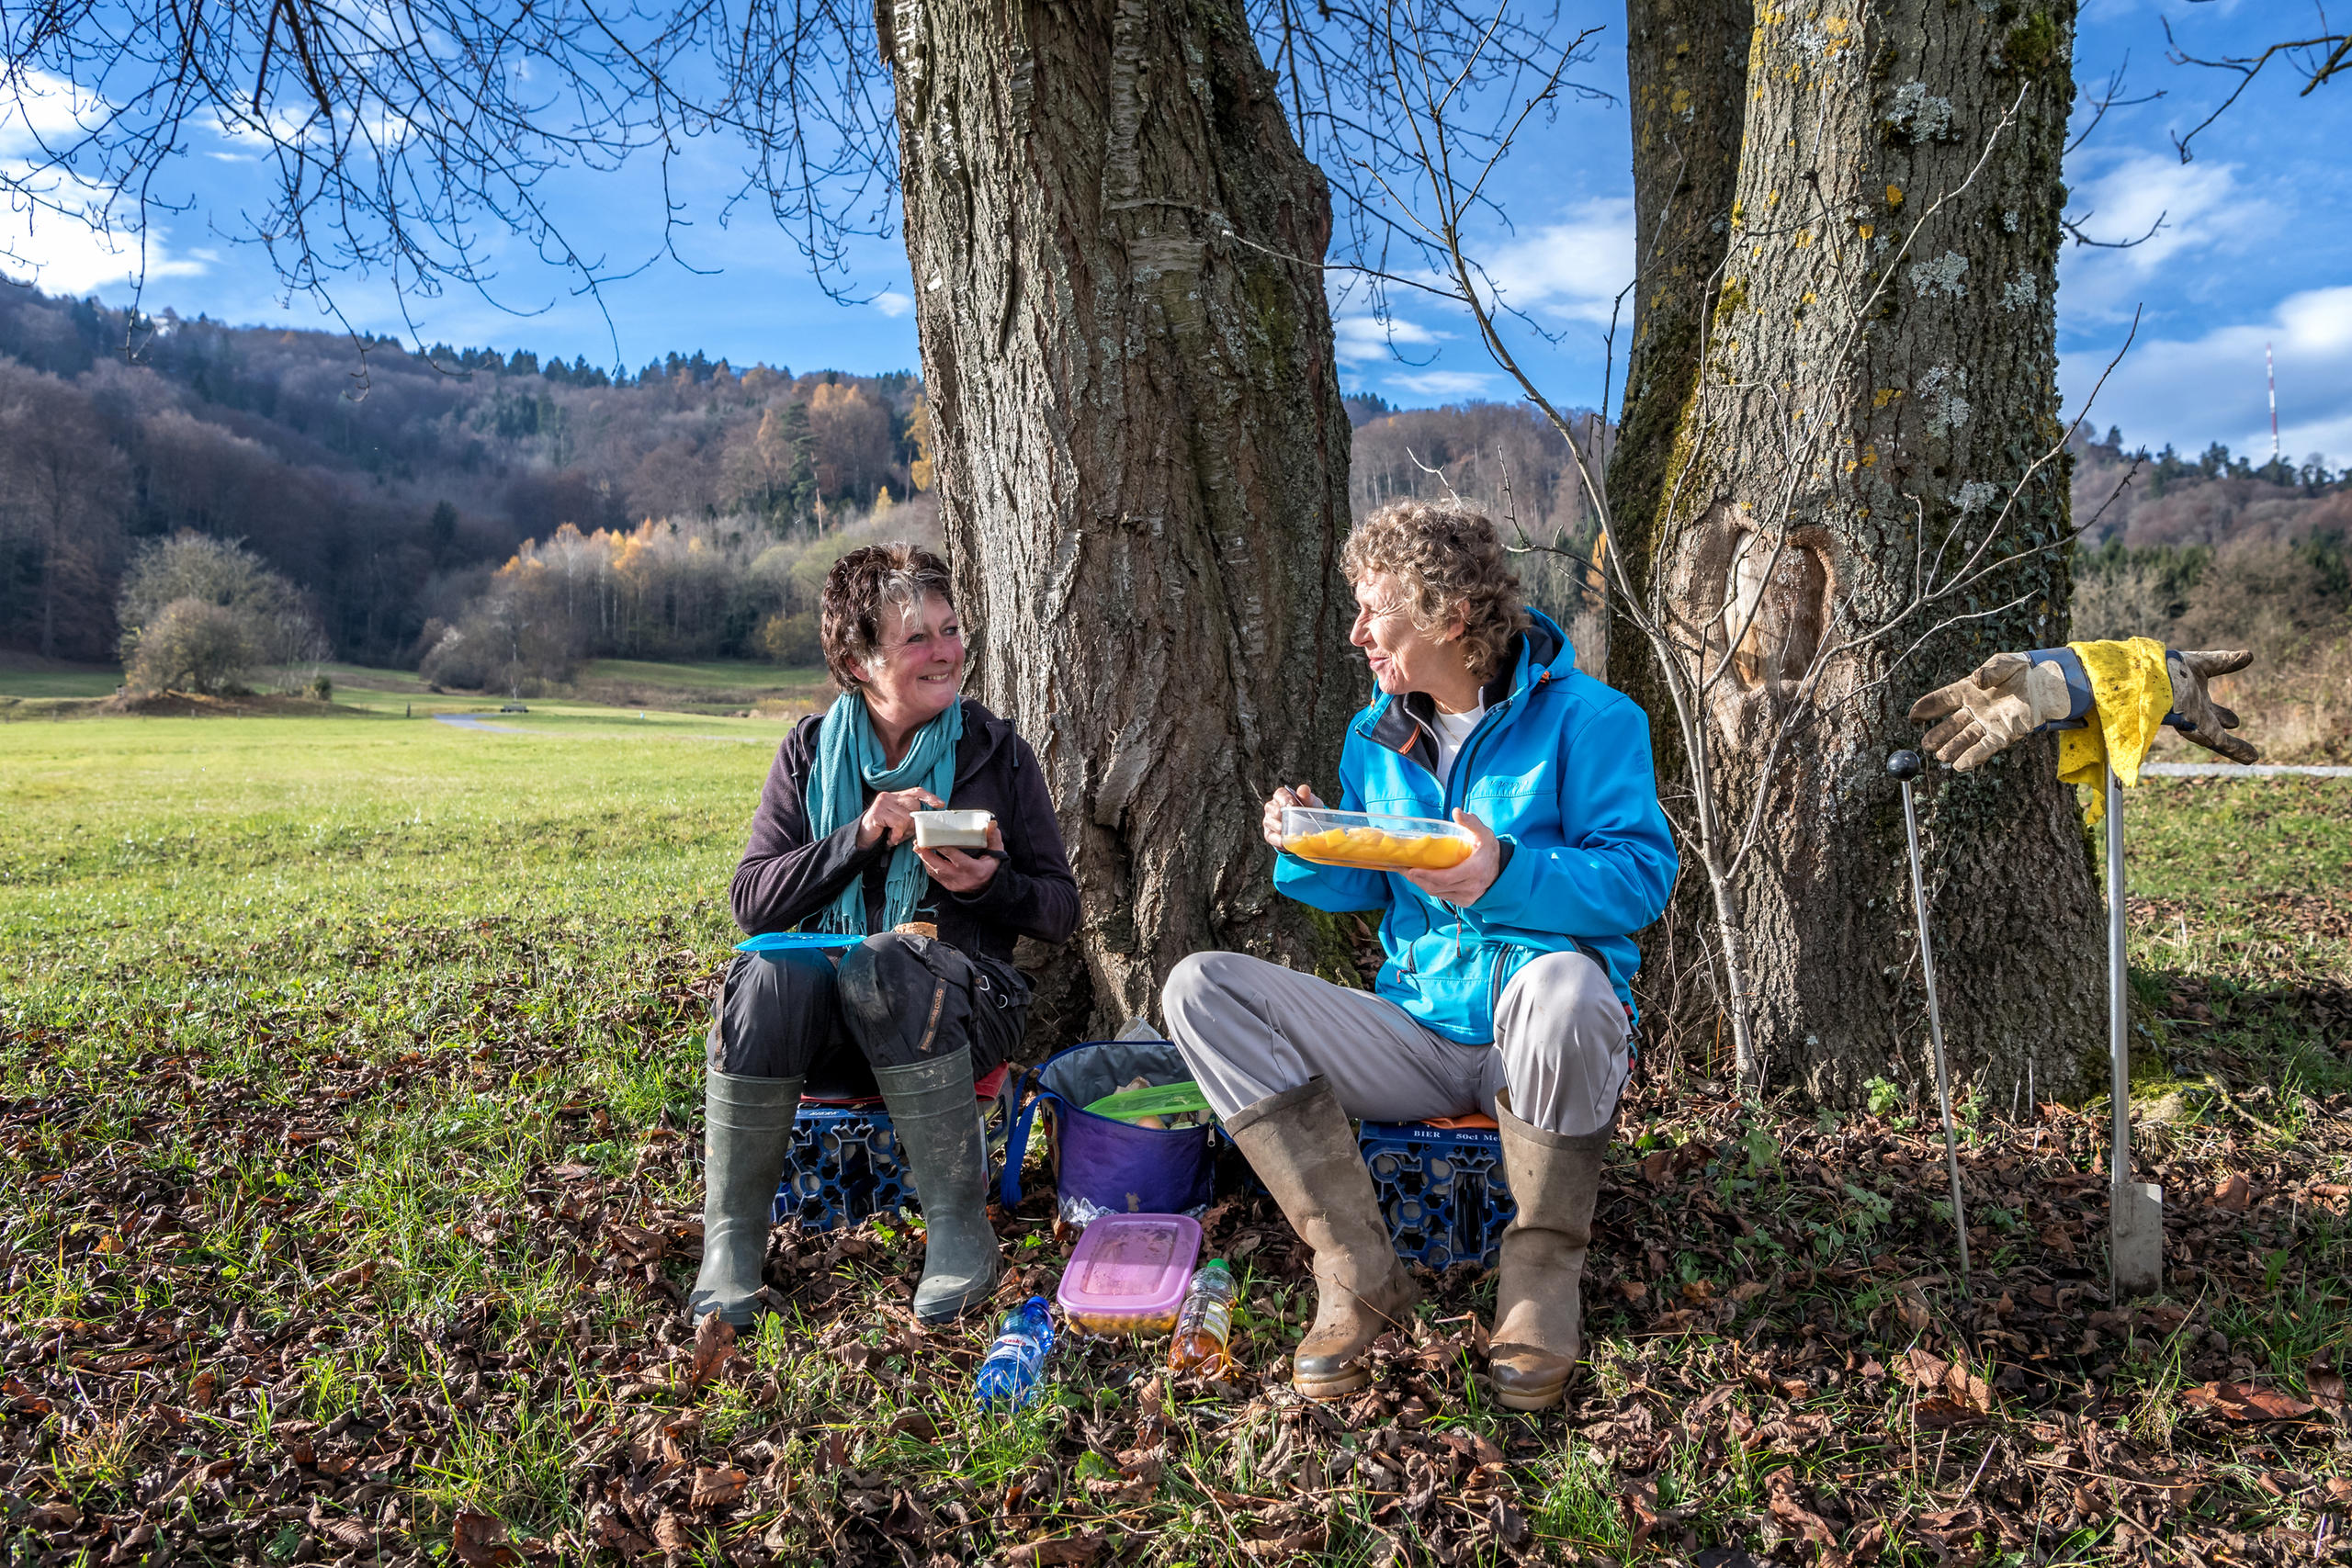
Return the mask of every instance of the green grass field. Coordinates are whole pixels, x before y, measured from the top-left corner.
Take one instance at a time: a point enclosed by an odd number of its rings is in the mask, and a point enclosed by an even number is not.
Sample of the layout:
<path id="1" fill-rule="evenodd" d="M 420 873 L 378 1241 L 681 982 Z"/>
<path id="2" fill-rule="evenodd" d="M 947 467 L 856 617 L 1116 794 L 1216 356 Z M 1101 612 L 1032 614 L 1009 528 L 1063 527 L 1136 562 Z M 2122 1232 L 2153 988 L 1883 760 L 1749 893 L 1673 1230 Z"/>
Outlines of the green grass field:
<path id="1" fill-rule="evenodd" d="M 1246 1273 L 1235 1384 L 1149 1385 L 1154 1349 L 1096 1342 L 1067 1352 L 1046 1399 L 1009 1421 L 968 1408 L 980 1325 L 925 1334 L 905 1317 L 920 1222 L 779 1237 L 771 1282 L 792 1302 L 721 1367 L 700 1371 L 676 1303 L 697 1253 L 700 1039 L 709 986 L 733 939 L 724 889 L 782 723 L 537 702 L 503 734 L 433 721 L 423 697 L 336 680 L 366 705 L 333 717 L 143 719 L 0 724 L 0 1563 L 581 1561 L 666 1552 L 672 1562 L 1623 1562 L 1824 1536 L 1887 1562 L 2123 1560 L 2312 1560 L 2316 1523 L 2352 1492 L 2352 1454 L 2324 1400 L 2347 1337 L 2346 1045 L 2352 1043 L 2352 785 L 2158 780 L 2132 795 L 2135 984 L 2157 1049 L 2145 1139 L 2177 1207 L 2174 1292 L 2145 1310 L 2104 1310 L 2095 1105 L 2008 1124 L 2006 1107 L 1966 1107 L 1980 1289 L 1956 1290 L 1939 1160 L 1916 1105 L 1845 1117 L 1737 1103 L 1662 1066 L 1630 1111 L 1588 1286 L 1592 1377 L 1571 1416 L 1507 1417 L 1486 1402 L 1463 1312 L 1491 1313 L 1492 1280 L 1447 1275 L 1360 1401 L 1314 1415 L 1284 1392 L 1283 1359 L 1312 1303 L 1285 1233 L 1262 1207 L 1221 1210 L 1212 1234 Z M 1050 1292 L 1062 1256 L 1036 1198 L 1003 1222 L 1020 1290 Z M 2320 1408 L 2290 1422 L 2236 1424 L 2195 1397 L 2215 1380 L 2258 1384 Z M 2234 1172 L 2253 1183 L 2244 1206 L 2206 1201 Z"/>
<path id="2" fill-rule="evenodd" d="M 795 691 L 825 679 L 821 670 L 787 669 L 759 661 L 725 660 L 696 662 L 661 662 L 610 659 L 590 660 L 577 672 L 581 682 L 626 682 L 707 690 Z"/>
<path id="3" fill-rule="evenodd" d="M 534 708 L 603 710 L 610 708 L 725 716 L 755 708 L 771 714 L 818 710 L 832 696 L 828 676 L 820 667 L 783 667 L 746 660 L 686 662 L 600 660 L 582 664 L 568 685 L 552 694 L 529 698 Z M 20 654 L 0 654 L 0 719 L 58 716 L 84 702 L 111 697 L 122 682 L 116 667 L 72 665 Z M 318 668 L 333 683 L 336 703 L 371 713 L 465 712 L 497 706 L 505 699 L 495 694 L 432 693 L 413 671 L 330 662 Z"/>

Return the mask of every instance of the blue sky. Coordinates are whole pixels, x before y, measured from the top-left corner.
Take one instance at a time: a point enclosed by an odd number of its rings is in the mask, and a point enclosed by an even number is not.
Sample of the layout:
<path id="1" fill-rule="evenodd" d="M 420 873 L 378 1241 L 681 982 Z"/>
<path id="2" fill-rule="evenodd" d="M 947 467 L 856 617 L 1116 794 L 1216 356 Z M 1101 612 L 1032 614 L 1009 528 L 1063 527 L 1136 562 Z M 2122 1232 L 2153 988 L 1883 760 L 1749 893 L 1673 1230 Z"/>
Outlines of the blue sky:
<path id="1" fill-rule="evenodd" d="M 2095 234 L 2137 233 L 2164 213 L 2156 239 L 2129 252 L 2070 248 L 2061 267 L 2062 385 L 2076 411 L 2138 309 L 2143 310 L 2139 341 L 2091 412 L 2096 425 L 2120 424 L 2130 440 L 2197 450 L 2215 438 L 2259 458 L 2269 449 L 2262 357 L 2266 342 L 2277 355 L 2283 448 L 2291 460 L 2317 451 L 2338 468 L 2352 463 L 2352 163 L 2340 151 L 2352 125 L 2352 78 L 2297 98 L 2300 81 L 2278 66 L 2199 141 L 2196 162 L 2183 165 L 2169 142 L 2227 92 L 2221 75 L 2169 62 L 2161 19 L 2196 53 L 2245 52 L 2313 19 L 2300 0 L 2085 0 L 2076 78 L 2093 89 L 2129 54 L 2131 94 L 2165 91 L 2158 101 L 2115 110 L 2068 163 L 2074 210 Z M 726 144 L 688 144 L 672 182 L 685 202 L 677 261 L 660 256 L 662 199 L 651 167 L 560 177 L 548 192 L 575 244 L 617 267 L 652 257 L 641 273 L 604 289 L 604 310 L 522 242 L 487 235 L 497 270 L 493 300 L 464 289 L 408 302 L 413 329 L 381 280 L 346 278 L 336 293 L 354 324 L 403 337 L 537 350 L 636 367 L 672 349 L 748 362 L 871 373 L 919 363 L 903 254 L 888 242 L 863 245 L 856 278 L 868 301 L 843 307 L 817 288 L 799 254 L 757 208 L 721 217 L 740 175 Z M 1487 235 L 1485 248 L 1519 303 L 1561 337 L 1555 344 L 1529 337 L 1522 350 L 1556 400 L 1591 404 L 1602 388 L 1602 333 L 1632 254 L 1627 132 L 1623 103 L 1570 102 L 1526 140 L 1500 190 L 1514 228 Z M 326 325 L 311 301 L 281 295 L 262 255 L 229 241 L 257 188 L 258 168 L 237 144 L 194 138 L 178 167 L 189 210 L 161 216 L 147 236 L 147 306 L 247 322 Z M 1343 381 L 1408 405 L 1510 393 L 1461 322 L 1419 301 L 1402 300 L 1393 337 L 1346 293 L 1337 299 Z M 138 256 L 60 221 L 3 213 L 9 275 L 120 303 Z M 1623 95 L 1622 8 L 1569 4 L 1569 21 L 1602 25 L 1600 51 L 1581 80 Z M 22 156 L 22 129 L 0 125 L 0 159 Z"/>

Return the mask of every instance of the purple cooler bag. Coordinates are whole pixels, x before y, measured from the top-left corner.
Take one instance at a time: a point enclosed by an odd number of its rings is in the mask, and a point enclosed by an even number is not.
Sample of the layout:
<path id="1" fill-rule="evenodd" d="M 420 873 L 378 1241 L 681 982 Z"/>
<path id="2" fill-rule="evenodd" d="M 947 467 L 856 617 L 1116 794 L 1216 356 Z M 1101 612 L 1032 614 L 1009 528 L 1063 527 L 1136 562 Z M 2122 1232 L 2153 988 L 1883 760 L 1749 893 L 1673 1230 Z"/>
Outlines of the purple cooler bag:
<path id="1" fill-rule="evenodd" d="M 1084 1107 L 1142 1077 L 1154 1086 L 1186 1081 L 1193 1076 L 1173 1043 L 1154 1039 L 1125 1039 L 1077 1043 L 1061 1050 L 1025 1076 L 1034 1091 L 1012 1123 L 1001 1183 L 1001 1200 L 1009 1208 L 1021 1201 L 1020 1174 L 1033 1122 L 1041 1108 L 1050 1112 L 1052 1131 L 1048 1145 L 1062 1223 L 1080 1229 L 1106 1213 L 1182 1213 L 1199 1219 L 1210 1202 L 1214 1172 L 1209 1127 L 1153 1129 L 1088 1112 Z"/>

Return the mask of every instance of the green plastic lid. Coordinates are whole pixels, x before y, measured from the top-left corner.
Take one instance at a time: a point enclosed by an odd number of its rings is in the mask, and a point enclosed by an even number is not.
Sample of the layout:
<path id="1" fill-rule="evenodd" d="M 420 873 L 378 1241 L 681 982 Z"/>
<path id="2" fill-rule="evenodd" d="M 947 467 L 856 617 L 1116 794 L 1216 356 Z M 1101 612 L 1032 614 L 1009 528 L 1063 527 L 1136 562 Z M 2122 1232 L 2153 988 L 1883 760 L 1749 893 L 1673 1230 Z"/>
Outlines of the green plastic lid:
<path id="1" fill-rule="evenodd" d="M 1100 1099 L 1084 1108 L 1091 1113 L 1124 1121 L 1133 1121 L 1147 1115 L 1166 1117 L 1212 1110 L 1195 1081 L 1188 1080 L 1119 1092 Z"/>

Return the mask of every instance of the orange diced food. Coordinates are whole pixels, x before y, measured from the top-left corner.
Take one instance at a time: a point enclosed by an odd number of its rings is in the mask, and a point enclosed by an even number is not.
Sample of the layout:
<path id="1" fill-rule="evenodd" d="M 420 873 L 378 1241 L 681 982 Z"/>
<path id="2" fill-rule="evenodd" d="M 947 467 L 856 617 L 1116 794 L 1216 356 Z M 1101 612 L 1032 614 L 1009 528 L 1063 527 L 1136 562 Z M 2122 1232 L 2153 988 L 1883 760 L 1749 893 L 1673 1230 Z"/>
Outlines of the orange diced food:
<path id="1" fill-rule="evenodd" d="M 1464 862 L 1473 852 L 1474 846 L 1464 840 L 1449 836 L 1433 835 L 1422 840 L 1419 848 L 1417 864 L 1427 869 L 1439 870 L 1449 869 Z"/>
<path id="2" fill-rule="evenodd" d="M 1283 847 L 1290 853 L 1314 862 L 1362 868 L 1400 871 L 1449 869 L 1464 862 L 1474 851 L 1470 841 L 1450 835 L 1400 834 L 1368 826 L 1352 828 L 1330 828 L 1285 840 Z"/>

